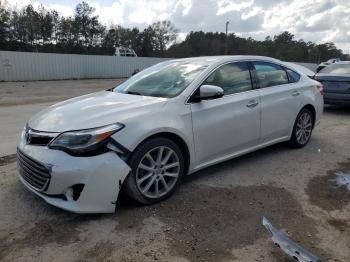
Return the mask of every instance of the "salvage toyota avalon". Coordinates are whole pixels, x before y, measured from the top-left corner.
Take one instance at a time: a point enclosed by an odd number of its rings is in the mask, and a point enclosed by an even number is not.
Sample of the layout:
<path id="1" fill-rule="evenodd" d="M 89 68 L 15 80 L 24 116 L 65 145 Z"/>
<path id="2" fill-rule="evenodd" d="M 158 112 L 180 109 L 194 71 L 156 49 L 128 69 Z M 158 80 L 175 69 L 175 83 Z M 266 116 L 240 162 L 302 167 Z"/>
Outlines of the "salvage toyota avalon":
<path id="1" fill-rule="evenodd" d="M 183 176 L 209 166 L 276 143 L 287 141 L 291 147 L 300 148 L 308 143 L 315 125 L 319 122 L 323 109 L 322 85 L 309 78 L 292 65 L 268 57 L 246 56 L 224 56 L 220 57 L 205 57 L 173 60 L 160 63 L 138 73 L 112 90 L 85 95 L 56 104 L 40 112 L 29 120 L 23 131 L 17 151 L 18 166 L 21 180 L 26 187 L 52 205 L 77 213 L 103 213 L 114 212 L 119 192 L 123 188 L 132 199 L 144 204 L 150 204 L 166 199 L 177 189 Z"/>

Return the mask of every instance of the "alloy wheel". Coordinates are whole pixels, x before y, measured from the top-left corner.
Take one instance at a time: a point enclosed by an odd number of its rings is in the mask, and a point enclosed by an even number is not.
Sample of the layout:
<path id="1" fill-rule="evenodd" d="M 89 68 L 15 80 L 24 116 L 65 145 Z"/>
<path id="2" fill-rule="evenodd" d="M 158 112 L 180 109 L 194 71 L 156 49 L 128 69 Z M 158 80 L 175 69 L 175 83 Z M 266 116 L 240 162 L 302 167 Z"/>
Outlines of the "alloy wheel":
<path id="1" fill-rule="evenodd" d="M 152 198 L 159 198 L 163 196 L 172 190 L 176 183 L 178 179 L 180 171 L 180 163 L 179 158 L 175 151 L 168 147 L 164 146 L 159 146 L 148 151 L 141 159 L 137 168 L 136 173 L 136 182 L 137 186 L 140 191 L 145 197 Z"/>
<path id="2" fill-rule="evenodd" d="M 296 138 L 298 143 L 302 145 L 306 144 L 308 141 L 311 135 L 312 129 L 312 118 L 310 114 L 306 112 L 303 112 L 305 113 L 301 114 L 297 122 L 296 131 Z"/>

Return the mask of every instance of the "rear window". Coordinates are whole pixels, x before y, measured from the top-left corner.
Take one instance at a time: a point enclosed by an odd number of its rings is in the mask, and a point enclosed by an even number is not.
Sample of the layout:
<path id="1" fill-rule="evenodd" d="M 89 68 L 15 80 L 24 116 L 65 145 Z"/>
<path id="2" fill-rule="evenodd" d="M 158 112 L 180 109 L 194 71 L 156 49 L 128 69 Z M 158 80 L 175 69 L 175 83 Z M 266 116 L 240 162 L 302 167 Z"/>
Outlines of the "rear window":
<path id="1" fill-rule="evenodd" d="M 281 66 L 274 64 L 266 62 L 253 62 L 259 83 L 261 88 L 262 88 L 286 84 L 289 82 L 288 79 L 286 72 Z"/>
<path id="2" fill-rule="evenodd" d="M 294 83 L 299 81 L 300 79 L 300 75 L 296 72 L 290 69 L 286 68 L 286 70 L 289 80 L 290 83 Z"/>
<path id="3" fill-rule="evenodd" d="M 350 74 L 350 64 L 333 64 L 328 66 L 327 66 L 319 71 L 319 73 L 332 74 Z"/>

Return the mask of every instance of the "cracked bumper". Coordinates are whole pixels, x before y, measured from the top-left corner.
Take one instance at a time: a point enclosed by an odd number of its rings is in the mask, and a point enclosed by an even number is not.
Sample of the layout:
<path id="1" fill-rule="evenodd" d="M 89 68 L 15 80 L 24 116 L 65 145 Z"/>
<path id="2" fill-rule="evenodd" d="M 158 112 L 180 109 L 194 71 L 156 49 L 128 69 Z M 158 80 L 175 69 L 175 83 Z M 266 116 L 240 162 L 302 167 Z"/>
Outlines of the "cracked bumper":
<path id="1" fill-rule="evenodd" d="M 19 175 L 21 181 L 28 189 L 43 199 L 48 203 L 68 211 L 76 213 L 114 213 L 116 204 L 121 185 L 130 171 L 129 167 L 115 152 L 109 152 L 95 156 L 83 157 L 74 157 L 62 151 L 54 150 L 41 146 L 32 146 L 21 143 L 18 148 L 21 152 L 42 164 L 50 167 L 50 180 L 46 190 L 40 191 L 34 187 L 21 175 Z M 84 185 L 79 197 L 75 200 L 65 197 L 67 190 L 78 184 Z"/>

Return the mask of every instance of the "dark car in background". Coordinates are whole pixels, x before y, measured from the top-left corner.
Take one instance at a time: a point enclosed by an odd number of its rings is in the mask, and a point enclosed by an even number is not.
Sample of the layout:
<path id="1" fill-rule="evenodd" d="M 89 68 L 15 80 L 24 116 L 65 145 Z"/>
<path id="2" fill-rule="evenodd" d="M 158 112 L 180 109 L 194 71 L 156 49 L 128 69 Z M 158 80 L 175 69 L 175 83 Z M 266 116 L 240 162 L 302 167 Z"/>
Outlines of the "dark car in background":
<path id="1" fill-rule="evenodd" d="M 316 80 L 323 84 L 324 96 L 324 104 L 331 104 L 343 106 L 344 105 L 350 105 L 350 61 L 345 62 L 340 62 L 329 65 L 319 71 L 315 76 L 315 80 Z"/>

